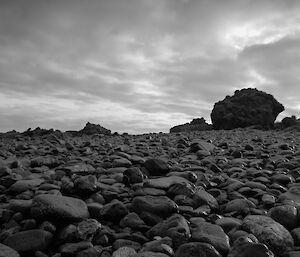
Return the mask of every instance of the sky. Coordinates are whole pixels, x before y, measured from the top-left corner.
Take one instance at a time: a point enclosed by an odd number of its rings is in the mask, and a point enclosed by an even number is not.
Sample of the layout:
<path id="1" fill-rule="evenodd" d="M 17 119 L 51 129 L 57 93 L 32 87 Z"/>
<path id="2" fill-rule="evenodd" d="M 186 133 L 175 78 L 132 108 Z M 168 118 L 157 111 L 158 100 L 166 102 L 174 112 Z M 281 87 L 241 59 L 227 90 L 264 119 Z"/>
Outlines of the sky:
<path id="1" fill-rule="evenodd" d="M 203 117 L 211 124 L 210 116 L 214 103 L 242 88 L 256 88 L 271 94 L 285 106 L 285 111 L 280 114 L 278 119 L 293 115 L 300 117 L 300 0 L 133 0 L 0 0 L 0 131 L 4 132 L 14 129 L 18 131 L 39 127 L 66 130 L 79 130 L 88 122 L 99 124 L 113 131 L 134 133 L 159 132 L 168 132 L 171 127 L 188 122 L 197 117 Z"/>

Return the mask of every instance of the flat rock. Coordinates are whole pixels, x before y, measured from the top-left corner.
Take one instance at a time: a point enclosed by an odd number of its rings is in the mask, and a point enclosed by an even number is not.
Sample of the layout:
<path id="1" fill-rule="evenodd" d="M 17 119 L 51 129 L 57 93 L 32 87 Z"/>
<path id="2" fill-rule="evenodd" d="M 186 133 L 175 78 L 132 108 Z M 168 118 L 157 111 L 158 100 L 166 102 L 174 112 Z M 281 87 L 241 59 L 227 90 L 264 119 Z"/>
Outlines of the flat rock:
<path id="1" fill-rule="evenodd" d="M 71 197 L 62 196 L 46 194 L 42 194 L 44 195 L 39 195 L 33 198 L 32 206 L 31 211 L 32 216 L 38 219 L 50 219 L 57 222 L 64 221 L 79 221 L 90 216 L 88 210 L 86 203 L 79 199 Z"/>

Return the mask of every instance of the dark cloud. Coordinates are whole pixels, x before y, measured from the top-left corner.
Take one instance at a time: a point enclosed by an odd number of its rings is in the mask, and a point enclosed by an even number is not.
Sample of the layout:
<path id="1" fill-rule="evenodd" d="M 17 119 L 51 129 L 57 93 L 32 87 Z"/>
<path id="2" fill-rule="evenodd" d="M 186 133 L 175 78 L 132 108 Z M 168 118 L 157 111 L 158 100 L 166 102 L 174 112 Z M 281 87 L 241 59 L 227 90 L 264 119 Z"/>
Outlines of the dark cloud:
<path id="1" fill-rule="evenodd" d="M 245 87 L 254 87 L 271 93 L 286 106 L 286 115 L 294 114 L 300 116 L 299 93 L 300 35 L 299 0 L 264 0 L 259 2 L 252 0 L 232 0 L 228 1 L 210 0 L 108 0 L 51 0 L 1 0 L 0 5 L 0 105 L 1 125 L 0 130 L 23 129 L 36 126 L 55 127 L 63 130 L 81 128 L 87 120 L 96 122 L 118 131 L 142 132 L 167 130 L 171 126 L 188 121 L 192 118 L 202 116 L 210 121 L 209 115 L 214 103 L 228 95 L 232 95 L 234 90 Z"/>

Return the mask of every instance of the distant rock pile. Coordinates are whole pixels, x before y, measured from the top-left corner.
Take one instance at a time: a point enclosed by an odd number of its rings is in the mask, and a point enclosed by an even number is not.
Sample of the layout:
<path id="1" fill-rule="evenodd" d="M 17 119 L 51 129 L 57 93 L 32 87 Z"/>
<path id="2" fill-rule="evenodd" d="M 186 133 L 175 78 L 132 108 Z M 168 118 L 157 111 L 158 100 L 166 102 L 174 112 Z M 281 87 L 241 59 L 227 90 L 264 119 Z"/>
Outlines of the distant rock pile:
<path id="1" fill-rule="evenodd" d="M 89 122 L 87 122 L 84 128 L 77 133 L 80 135 L 91 135 L 96 134 L 111 135 L 111 130 L 109 130 L 105 128 L 98 124 L 94 124 Z"/>
<path id="2" fill-rule="evenodd" d="M 213 129 L 226 129 L 243 128 L 249 126 L 256 125 L 266 129 L 273 128 L 275 120 L 279 113 L 284 110 L 284 106 L 276 100 L 273 96 L 262 91 L 256 89 L 248 88 L 249 89 L 236 90 L 233 96 L 228 96 L 223 100 L 216 103 L 215 104 L 211 114 L 211 118 L 213 125 Z"/>
<path id="3" fill-rule="evenodd" d="M 170 129 L 170 133 L 186 132 L 195 131 L 202 131 L 211 130 L 213 126 L 207 123 L 206 122 L 204 118 L 195 118 L 197 119 L 193 119 L 190 123 L 187 123 L 180 125 L 175 126 Z"/>

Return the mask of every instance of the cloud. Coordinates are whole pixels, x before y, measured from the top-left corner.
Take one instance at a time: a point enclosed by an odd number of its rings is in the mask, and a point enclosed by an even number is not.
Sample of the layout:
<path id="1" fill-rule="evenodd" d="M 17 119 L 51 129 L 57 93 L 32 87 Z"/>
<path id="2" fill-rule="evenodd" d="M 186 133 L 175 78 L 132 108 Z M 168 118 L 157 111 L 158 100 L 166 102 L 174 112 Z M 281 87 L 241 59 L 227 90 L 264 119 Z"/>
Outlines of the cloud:
<path id="1" fill-rule="evenodd" d="M 300 36 L 299 0 L 262 0 L 253 4 L 254 0 L 233 0 L 227 1 L 213 0 L 127 0 L 88 0 L 83 2 L 79 0 L 30 0 L 26 1 L 14 0 L 2 0 L 0 4 L 0 83 L 1 95 L 0 114 L 3 119 L 0 130 L 20 129 L 25 131 L 26 127 L 43 126 L 63 129 L 80 129 L 86 121 L 99 123 L 115 131 L 145 132 L 150 131 L 168 131 L 168 127 L 190 121 L 191 118 L 204 116 L 208 122 L 214 103 L 228 95 L 232 95 L 234 90 L 246 87 L 255 87 L 272 94 L 286 106 L 286 115 L 300 115 L 299 100 L 299 77 L 297 69 L 300 61 Z"/>

